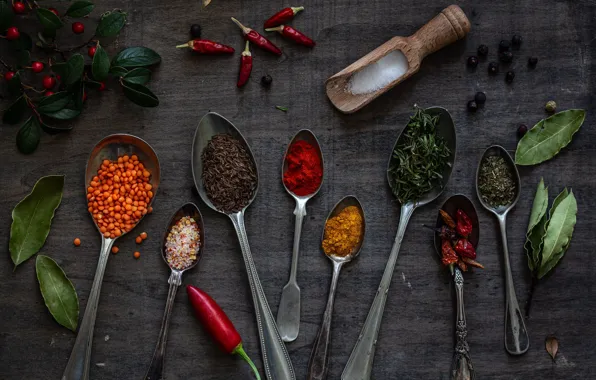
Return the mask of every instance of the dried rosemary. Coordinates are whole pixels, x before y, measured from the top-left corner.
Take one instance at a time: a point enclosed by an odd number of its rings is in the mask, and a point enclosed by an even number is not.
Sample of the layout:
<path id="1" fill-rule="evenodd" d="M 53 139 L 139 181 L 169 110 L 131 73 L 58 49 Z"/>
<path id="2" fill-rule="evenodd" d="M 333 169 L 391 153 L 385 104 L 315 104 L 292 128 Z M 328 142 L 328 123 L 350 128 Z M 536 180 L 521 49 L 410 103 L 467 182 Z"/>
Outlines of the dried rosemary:
<path id="1" fill-rule="evenodd" d="M 516 184 L 514 180 L 514 175 L 504 158 L 499 156 L 489 156 L 484 159 L 481 165 L 478 180 L 478 187 L 483 200 L 492 207 L 506 206 L 512 203 L 515 198 Z"/>

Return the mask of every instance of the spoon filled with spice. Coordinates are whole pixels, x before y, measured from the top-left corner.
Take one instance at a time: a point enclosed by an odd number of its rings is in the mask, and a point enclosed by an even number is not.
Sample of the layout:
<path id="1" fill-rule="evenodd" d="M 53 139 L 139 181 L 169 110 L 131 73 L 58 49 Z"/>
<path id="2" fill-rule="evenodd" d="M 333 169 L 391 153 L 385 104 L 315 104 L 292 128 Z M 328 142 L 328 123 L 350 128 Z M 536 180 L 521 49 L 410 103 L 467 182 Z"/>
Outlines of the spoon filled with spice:
<path id="1" fill-rule="evenodd" d="M 285 190 L 296 200 L 296 206 L 294 211 L 295 219 L 295 231 L 290 276 L 289 280 L 283 289 L 277 316 L 277 326 L 282 338 L 286 342 L 294 341 L 298 337 L 300 321 L 300 289 L 296 281 L 300 241 L 304 217 L 306 216 L 306 203 L 317 194 L 323 181 L 323 158 L 319 142 L 313 133 L 307 129 L 303 129 L 294 136 L 288 147 L 284 157 L 282 169 L 282 180 Z"/>
<path id="2" fill-rule="evenodd" d="M 371 375 L 378 334 L 380 328 L 387 295 L 403 238 L 409 221 L 415 209 L 433 201 L 442 193 L 450 177 L 455 159 L 456 147 L 456 136 L 454 123 L 448 111 L 440 106 L 424 109 L 416 107 L 415 113 L 400 134 L 394 146 L 388 163 L 387 178 L 390 188 L 401 205 L 400 218 L 395 240 L 377 292 L 360 334 L 341 376 L 341 380 L 369 380 Z"/>
<path id="3" fill-rule="evenodd" d="M 505 312 L 505 350 L 512 355 L 522 355 L 529 349 L 529 338 L 521 311 L 517 300 L 508 251 L 506 220 L 507 214 L 516 204 L 519 198 L 521 186 L 521 181 L 515 163 L 507 151 L 501 146 L 495 145 L 486 149 L 478 165 L 476 177 L 476 189 L 477 195 L 483 207 L 494 214 L 498 220 L 502 239 L 506 297 Z"/>
<path id="4" fill-rule="evenodd" d="M 328 355 L 330 339 L 331 325 L 335 295 L 340 272 L 343 265 L 351 261 L 359 255 L 365 235 L 365 215 L 361 204 L 355 196 L 347 196 L 337 203 L 327 218 L 322 239 L 322 247 L 325 254 L 333 263 L 333 272 L 328 299 L 322 323 L 314 343 L 309 362 L 307 380 L 326 380 L 328 369 Z"/>
<path id="5" fill-rule="evenodd" d="M 189 202 L 176 211 L 171 218 L 164 234 L 162 246 L 162 257 L 171 270 L 168 281 L 170 285 L 163 318 L 158 340 L 153 357 L 148 370 L 144 378 L 146 380 L 161 380 L 164 367 L 164 359 L 171 313 L 173 309 L 175 297 L 178 289 L 182 282 L 182 276 L 184 272 L 196 266 L 203 250 L 204 244 L 204 228 L 202 216 L 197 206 Z"/>
<path id="6" fill-rule="evenodd" d="M 295 373 L 286 348 L 278 330 L 260 281 L 252 256 L 245 227 L 244 216 L 246 210 L 256 196 L 258 187 L 258 175 L 256 163 L 250 147 L 241 133 L 232 123 L 217 113 L 209 112 L 200 121 L 194 136 L 192 151 L 192 167 L 194 182 L 198 192 L 204 203 L 214 210 L 228 216 L 232 221 L 238 237 L 246 268 L 255 310 L 255 314 L 260 338 L 263 362 L 268 379 L 295 380 Z"/>

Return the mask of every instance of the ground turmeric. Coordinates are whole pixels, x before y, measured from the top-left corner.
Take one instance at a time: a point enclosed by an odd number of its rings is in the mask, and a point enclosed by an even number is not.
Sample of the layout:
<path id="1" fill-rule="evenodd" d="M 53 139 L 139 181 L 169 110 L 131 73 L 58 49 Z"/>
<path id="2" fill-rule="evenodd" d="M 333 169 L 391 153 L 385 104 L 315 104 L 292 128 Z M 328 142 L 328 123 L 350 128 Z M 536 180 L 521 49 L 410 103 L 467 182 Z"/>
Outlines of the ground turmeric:
<path id="1" fill-rule="evenodd" d="M 328 220 L 325 226 L 324 238 L 322 244 L 325 254 L 332 256 L 347 256 L 353 253 L 354 249 L 358 246 L 362 238 L 363 226 L 363 219 L 358 208 L 354 206 L 348 206 L 341 211 L 338 215 Z"/>

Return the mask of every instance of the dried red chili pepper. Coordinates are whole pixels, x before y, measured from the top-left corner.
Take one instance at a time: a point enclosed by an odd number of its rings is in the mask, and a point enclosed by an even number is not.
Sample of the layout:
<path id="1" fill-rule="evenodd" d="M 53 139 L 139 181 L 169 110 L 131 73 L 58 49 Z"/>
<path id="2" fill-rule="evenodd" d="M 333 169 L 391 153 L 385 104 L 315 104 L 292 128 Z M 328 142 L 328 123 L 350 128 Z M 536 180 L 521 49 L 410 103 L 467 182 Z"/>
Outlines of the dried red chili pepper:
<path id="1" fill-rule="evenodd" d="M 313 40 L 308 37 L 301 32 L 287 25 L 280 25 L 273 28 L 264 29 L 268 32 L 276 31 L 283 35 L 283 36 L 288 38 L 299 44 L 310 47 L 314 47 L 316 44 Z"/>
<path id="2" fill-rule="evenodd" d="M 466 263 L 464 261 L 460 260 L 457 263 L 458 267 L 464 272 L 467 272 L 468 268 Z"/>
<path id="3" fill-rule="evenodd" d="M 467 264 L 482 269 L 484 269 L 484 266 L 476 261 L 467 257 L 462 257 L 462 259 L 461 260 Z"/>
<path id="4" fill-rule="evenodd" d="M 241 58 L 241 62 L 238 80 L 237 87 L 242 87 L 248 80 L 250 76 L 252 70 L 253 62 L 253 58 L 251 53 L 249 49 L 250 42 L 246 41 L 245 49 L 242 53 Z"/>
<path id="5" fill-rule="evenodd" d="M 449 214 L 445 211 L 441 209 L 439 211 L 442 219 L 443 221 L 449 228 L 454 229 L 456 228 L 456 225 L 454 221 Z"/>
<path id="6" fill-rule="evenodd" d="M 288 21 L 294 18 L 296 14 L 305 8 L 301 6 L 299 7 L 291 7 L 285 8 L 275 14 L 265 21 L 264 28 L 271 28 L 283 24 Z"/>
<path id="7" fill-rule="evenodd" d="M 438 234 L 441 239 L 454 240 L 457 238 L 455 231 L 446 226 L 445 225 L 439 228 L 434 228 L 427 225 L 424 225 L 424 227 L 428 228 L 434 231 Z"/>
<path id="8" fill-rule="evenodd" d="M 254 30 L 250 28 L 246 27 L 233 17 L 232 16 L 232 21 L 238 25 L 241 29 L 246 39 L 251 42 L 255 44 L 255 45 L 273 53 L 277 55 L 282 55 L 282 51 L 270 41 L 259 33 Z"/>
<path id="9" fill-rule="evenodd" d="M 443 239 L 442 242 L 441 250 L 442 256 L 442 261 L 443 265 L 447 266 L 452 264 L 458 262 L 458 257 L 452 246 L 450 241 L 446 239 Z"/>
<path id="10" fill-rule="evenodd" d="M 463 237 L 468 238 L 468 237 L 472 231 L 472 224 L 470 219 L 464 211 L 460 209 L 458 209 L 456 214 L 457 226 L 456 228 L 459 235 Z"/>
<path id="11" fill-rule="evenodd" d="M 232 47 L 215 42 L 210 40 L 202 39 L 194 39 L 185 44 L 179 45 L 175 48 L 183 48 L 188 47 L 195 51 L 204 54 L 214 55 L 219 54 L 231 54 L 235 51 Z"/>
<path id="12" fill-rule="evenodd" d="M 476 258 L 476 252 L 473 245 L 466 239 L 459 239 L 456 243 L 454 248 L 455 250 L 460 256 L 469 258 L 474 259 Z"/>

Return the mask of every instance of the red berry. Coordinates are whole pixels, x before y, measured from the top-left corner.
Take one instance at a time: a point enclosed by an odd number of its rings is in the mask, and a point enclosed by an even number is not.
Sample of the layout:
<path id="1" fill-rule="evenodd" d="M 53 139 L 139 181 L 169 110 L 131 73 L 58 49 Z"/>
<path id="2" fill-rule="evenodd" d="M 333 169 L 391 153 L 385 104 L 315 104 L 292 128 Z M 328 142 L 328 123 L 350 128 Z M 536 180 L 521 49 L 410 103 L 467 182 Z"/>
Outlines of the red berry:
<path id="1" fill-rule="evenodd" d="M 57 81 L 61 81 L 61 76 L 59 75 L 54 76 L 56 77 Z"/>
<path id="2" fill-rule="evenodd" d="M 40 73 L 44 68 L 44 64 L 41 62 L 40 62 L 37 61 L 32 63 L 31 68 L 34 73 Z"/>
<path id="3" fill-rule="evenodd" d="M 54 94 L 54 92 L 50 91 L 45 91 L 44 96 L 50 96 Z"/>
<path id="4" fill-rule="evenodd" d="M 56 79 L 53 77 L 49 75 L 47 75 L 43 77 L 42 83 L 44 88 L 48 90 L 53 88 L 54 87 L 56 83 Z"/>
<path id="5" fill-rule="evenodd" d="M 98 90 L 99 92 L 100 90 L 100 92 L 105 90 L 106 88 L 106 86 L 104 82 L 100 82 L 100 86 Z"/>
<path id="6" fill-rule="evenodd" d="M 14 77 L 15 73 L 16 72 L 9 71 L 5 73 L 4 77 L 6 81 L 9 81 Z"/>
<path id="7" fill-rule="evenodd" d="M 84 31 L 84 24 L 83 24 L 80 22 L 75 22 L 73 23 L 72 24 L 72 31 L 76 34 L 82 34 Z"/>
<path id="8" fill-rule="evenodd" d="M 58 13 L 57 9 L 53 8 L 48 8 L 48 10 L 49 10 L 57 16 L 60 17 L 59 13 Z"/>
<path id="9" fill-rule="evenodd" d="M 20 33 L 18 29 L 19 28 L 13 27 L 8 28 L 6 34 L 6 39 L 11 40 L 15 40 L 19 38 L 20 37 Z"/>
<path id="10" fill-rule="evenodd" d="M 87 99 L 87 95 L 86 91 L 84 91 L 83 96 L 83 101 L 84 103 Z"/>
<path id="11" fill-rule="evenodd" d="M 95 54 L 97 49 L 96 48 L 95 46 L 92 46 L 88 48 L 88 56 L 92 58 Z"/>
<path id="12" fill-rule="evenodd" d="M 13 10 L 16 14 L 20 14 L 24 13 L 26 9 L 24 3 L 19 1 L 15 1 L 13 4 Z"/>

